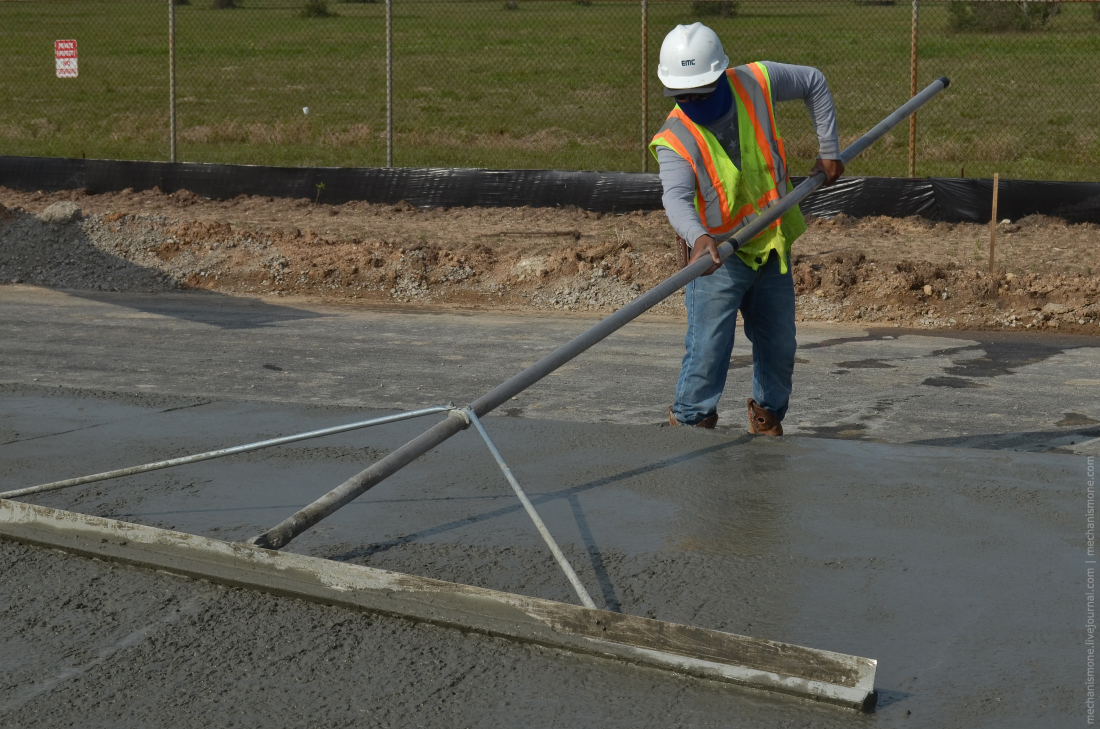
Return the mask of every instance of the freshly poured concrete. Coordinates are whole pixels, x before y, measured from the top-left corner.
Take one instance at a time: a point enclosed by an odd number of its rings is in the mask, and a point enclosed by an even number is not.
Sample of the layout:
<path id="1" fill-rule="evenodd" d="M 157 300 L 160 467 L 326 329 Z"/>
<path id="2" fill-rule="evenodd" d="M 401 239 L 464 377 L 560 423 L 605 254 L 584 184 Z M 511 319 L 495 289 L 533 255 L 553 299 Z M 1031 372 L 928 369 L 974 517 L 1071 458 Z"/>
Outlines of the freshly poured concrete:
<path id="1" fill-rule="evenodd" d="M 489 417 L 486 425 L 601 608 L 877 658 L 882 699 L 875 717 L 857 717 L 714 685 L 700 708 L 684 706 L 677 717 L 688 722 L 780 726 L 785 722 L 848 723 L 1027 726 L 1073 715 L 1083 570 L 1076 536 L 1084 478 L 1082 458 L 797 438 L 777 440 L 654 426 L 615 426 Z M 294 551 L 545 598 L 572 602 L 571 590 L 476 436 L 465 432 L 291 544 Z M 12 487 L 357 419 L 362 411 L 259 403 L 142 403 L 140 397 L 72 398 L 24 390 L 4 397 L 4 427 L 23 437 L 3 447 L 3 484 Z M 32 502 L 235 541 L 269 526 L 427 426 L 414 421 L 41 496 Z M 414 658 L 429 649 L 442 670 L 470 660 L 487 692 L 510 691 L 519 704 L 547 706 L 546 725 L 561 723 L 560 704 L 580 712 L 572 691 L 526 674 L 533 666 L 561 660 L 576 671 L 612 676 L 616 694 L 652 711 L 655 724 L 667 723 L 668 688 L 682 681 L 609 662 L 597 669 L 541 649 L 506 646 L 482 637 L 464 635 L 462 649 L 434 628 L 402 628 L 390 619 L 344 617 L 385 627 L 384 649 Z M 32 590 L 37 570 L 77 570 L 83 577 L 148 583 L 146 620 L 152 634 L 167 630 L 191 662 L 203 619 L 186 615 L 161 626 L 166 601 L 207 600 L 238 633 L 274 631 L 252 609 L 226 611 L 225 600 L 265 606 L 273 600 L 176 580 L 5 546 L 21 555 L 4 592 Z M 72 663 L 61 648 L 51 662 L 36 652 L 40 621 L 55 619 L 56 601 L 15 599 L 4 610 L 6 653 L 25 655 L 6 669 L 12 697 L 22 696 Z M 337 641 L 309 645 L 297 636 L 328 610 L 287 600 L 275 612 L 296 626 L 274 646 L 250 648 L 262 672 L 281 649 L 308 656 L 309 672 L 292 663 L 262 680 L 267 690 L 294 691 L 300 682 L 346 680 L 342 666 L 316 670 Z M 144 638 L 79 676 L 20 704 L 4 719 L 21 721 L 64 697 L 122 690 L 133 660 L 173 666 L 174 658 L 140 658 Z M 519 718 L 504 702 L 483 697 L 472 702 L 425 696 L 422 700 L 456 710 L 450 725 L 507 723 Z M 637 713 L 621 715 L 594 697 L 579 716 L 597 725 L 638 726 Z M 201 697 L 203 680 L 166 671 L 163 690 Z M 210 662 L 230 664 L 243 671 L 240 655 L 215 651 Z M 354 669 L 368 685 L 377 668 L 363 656 Z M 67 605 L 88 604 L 81 584 L 71 584 Z M 257 687 L 242 676 L 228 682 L 244 696 Z M 405 691 L 421 691 L 410 674 Z M 367 702 L 388 711 L 387 698 Z M 386 682 L 403 680 L 387 669 Z"/>
<path id="2" fill-rule="evenodd" d="M 639 322 L 530 391 L 486 425 L 600 607 L 879 659 L 880 710 L 869 716 L 490 638 L 207 584 L 0 541 L 0 726 L 187 726 L 191 725 L 368 726 L 1056 726 L 1084 721 L 1085 457 L 1098 449 L 1100 341 L 1085 339 L 802 328 L 791 432 L 830 436 L 752 439 L 740 429 L 748 373 L 743 338 L 735 354 L 721 432 L 657 427 L 676 372 L 682 324 Z M 578 320 L 305 308 L 211 297 L 73 296 L 23 287 L 0 287 L 0 490 L 362 419 L 389 409 L 468 400 L 586 325 Z M 464 432 L 290 545 L 294 551 L 562 601 L 576 599 L 476 435 Z M 254 535 L 345 479 L 435 420 L 430 418 L 40 496 L 32 502 L 236 541 Z"/>

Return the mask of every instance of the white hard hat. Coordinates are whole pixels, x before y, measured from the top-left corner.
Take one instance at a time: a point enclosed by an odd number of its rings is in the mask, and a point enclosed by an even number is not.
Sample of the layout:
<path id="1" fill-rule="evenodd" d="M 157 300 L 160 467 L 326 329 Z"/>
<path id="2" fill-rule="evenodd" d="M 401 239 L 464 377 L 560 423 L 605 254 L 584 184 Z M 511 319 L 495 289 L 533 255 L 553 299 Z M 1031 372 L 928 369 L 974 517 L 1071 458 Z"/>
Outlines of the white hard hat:
<path id="1" fill-rule="evenodd" d="M 662 44 L 657 76 L 666 88 L 665 95 L 672 96 L 687 89 L 697 89 L 699 93 L 708 93 L 714 90 L 714 83 L 729 65 L 729 59 L 724 52 L 720 41 L 715 31 L 697 22 L 689 26 L 679 25 L 666 36 Z"/>

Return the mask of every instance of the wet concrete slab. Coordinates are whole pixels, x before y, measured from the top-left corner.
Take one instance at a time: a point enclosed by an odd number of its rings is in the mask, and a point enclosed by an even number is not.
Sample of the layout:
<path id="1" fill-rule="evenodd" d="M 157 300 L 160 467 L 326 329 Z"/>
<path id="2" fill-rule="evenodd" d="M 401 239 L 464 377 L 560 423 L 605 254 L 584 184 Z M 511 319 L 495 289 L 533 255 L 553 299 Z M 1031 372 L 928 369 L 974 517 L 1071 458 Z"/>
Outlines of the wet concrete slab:
<path id="1" fill-rule="evenodd" d="M 335 725 L 363 720 L 442 725 L 716 725 L 1049 726 L 1080 719 L 1085 575 L 1081 538 L 1087 463 L 1080 457 L 802 437 L 754 438 L 741 433 L 491 416 L 485 424 L 601 608 L 877 658 L 881 709 L 865 717 L 713 685 L 699 685 L 611 662 L 592 664 L 553 652 L 364 616 L 5 545 L 0 663 L 0 718 L 16 725 L 44 718 L 50 726 L 79 715 L 107 725 L 126 706 L 149 717 L 151 699 L 128 688 L 135 675 L 151 672 L 157 691 L 208 708 L 279 693 L 271 705 L 232 710 L 245 721 L 287 718 L 285 706 L 316 707 Z M 464 432 L 291 544 L 292 551 L 545 598 L 573 602 L 571 591 L 476 435 Z M 6 387 L 0 398 L 0 481 L 5 489 L 360 419 L 380 411 L 285 402 L 205 400 L 200 396 L 80 392 L 32 384 Z M 34 503 L 232 540 L 243 539 L 273 524 L 427 427 L 432 417 L 41 496 Z M 319 699 L 318 683 L 338 687 L 329 701 Z M 205 631 L 234 637 L 221 647 Z M 353 699 L 353 676 L 369 689 Z M 95 704 L 92 692 L 115 698 Z"/>

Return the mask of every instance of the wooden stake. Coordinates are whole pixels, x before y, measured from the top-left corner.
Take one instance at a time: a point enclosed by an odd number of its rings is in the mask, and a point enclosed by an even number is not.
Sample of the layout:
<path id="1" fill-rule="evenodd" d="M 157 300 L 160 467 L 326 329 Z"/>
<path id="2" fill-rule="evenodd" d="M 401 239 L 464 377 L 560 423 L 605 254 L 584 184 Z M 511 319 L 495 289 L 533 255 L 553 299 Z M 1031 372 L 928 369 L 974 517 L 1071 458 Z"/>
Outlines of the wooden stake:
<path id="1" fill-rule="evenodd" d="M 992 273 L 994 269 L 994 261 L 996 240 L 998 221 L 998 202 L 999 180 L 999 174 L 995 172 L 993 182 L 992 213 L 990 236 L 989 271 Z"/>

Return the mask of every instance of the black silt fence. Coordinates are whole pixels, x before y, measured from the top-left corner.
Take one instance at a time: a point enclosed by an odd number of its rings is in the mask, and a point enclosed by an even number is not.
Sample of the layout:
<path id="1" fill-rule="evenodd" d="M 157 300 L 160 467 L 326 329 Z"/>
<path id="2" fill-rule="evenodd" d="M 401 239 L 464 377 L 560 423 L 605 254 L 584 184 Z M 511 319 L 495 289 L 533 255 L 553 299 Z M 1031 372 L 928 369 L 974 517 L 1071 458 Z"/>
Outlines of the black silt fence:
<path id="1" fill-rule="evenodd" d="M 661 184 L 657 174 L 539 170 L 496 170 L 441 168 L 327 168 L 277 167 L 0 156 L 0 185 L 22 191 L 53 191 L 82 189 L 91 194 L 125 190 L 189 191 L 215 200 L 247 195 L 313 200 L 337 205 L 352 201 L 394 204 L 402 201 L 421 208 L 458 207 L 574 207 L 588 211 L 609 213 L 661 209 Z M 992 180 L 932 178 L 919 179 L 865 177 L 843 179 L 832 187 L 817 190 L 801 206 L 804 212 L 822 218 L 842 213 L 855 217 L 878 216 L 905 217 L 914 215 L 945 222 L 988 222 L 991 214 Z M 1015 220 L 1035 213 L 1077 222 L 1100 222 L 1100 183 L 1011 180 L 1000 182 L 998 217 Z M 802 178 L 791 178 L 796 185 Z"/>

